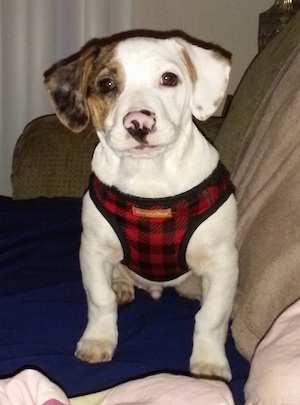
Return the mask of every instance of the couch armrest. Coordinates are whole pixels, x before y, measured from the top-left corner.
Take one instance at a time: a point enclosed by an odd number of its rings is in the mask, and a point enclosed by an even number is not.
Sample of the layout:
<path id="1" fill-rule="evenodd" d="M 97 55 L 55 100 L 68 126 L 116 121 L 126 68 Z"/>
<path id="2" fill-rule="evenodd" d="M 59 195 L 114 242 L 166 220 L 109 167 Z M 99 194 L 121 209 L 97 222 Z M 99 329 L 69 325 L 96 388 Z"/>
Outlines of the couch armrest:
<path id="1" fill-rule="evenodd" d="M 11 179 L 14 199 L 28 199 L 40 197 L 82 197 L 87 187 L 91 169 L 90 163 L 94 149 L 98 142 L 98 138 L 93 128 L 89 127 L 80 133 L 74 133 L 61 124 L 56 115 L 47 115 L 39 118 L 29 123 L 18 140 L 14 152 Z"/>

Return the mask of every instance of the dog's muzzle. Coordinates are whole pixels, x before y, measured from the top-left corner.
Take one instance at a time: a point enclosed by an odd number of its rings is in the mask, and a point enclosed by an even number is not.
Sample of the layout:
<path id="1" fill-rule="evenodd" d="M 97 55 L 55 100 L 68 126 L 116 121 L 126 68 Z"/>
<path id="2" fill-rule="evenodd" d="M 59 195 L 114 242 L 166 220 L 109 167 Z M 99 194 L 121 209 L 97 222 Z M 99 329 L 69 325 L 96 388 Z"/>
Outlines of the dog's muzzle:
<path id="1" fill-rule="evenodd" d="M 130 112 L 124 117 L 123 124 L 127 132 L 137 141 L 142 144 L 146 144 L 148 143 L 146 139 L 149 134 L 155 132 L 155 127 L 156 121 L 155 114 L 147 110 L 143 109 L 139 111 L 134 111 Z"/>

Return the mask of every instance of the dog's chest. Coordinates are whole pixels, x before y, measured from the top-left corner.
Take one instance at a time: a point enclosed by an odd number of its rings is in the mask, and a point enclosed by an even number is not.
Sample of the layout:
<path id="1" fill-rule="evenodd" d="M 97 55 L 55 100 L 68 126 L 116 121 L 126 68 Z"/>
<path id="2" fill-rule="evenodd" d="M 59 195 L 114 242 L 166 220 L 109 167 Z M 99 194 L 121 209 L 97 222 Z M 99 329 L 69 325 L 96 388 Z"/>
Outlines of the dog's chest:
<path id="1" fill-rule="evenodd" d="M 227 199 L 233 190 L 227 171 L 220 163 L 210 177 L 189 191 L 172 197 L 150 199 L 130 196 L 123 193 L 113 187 L 109 187 L 100 181 L 96 176 L 92 176 L 90 186 L 90 195 L 97 208 L 114 229 L 122 245 L 124 257 L 122 263 L 140 276 L 151 281 L 164 282 L 176 279 L 190 270 L 185 258 L 187 246 L 191 236 L 198 226 L 218 209 Z"/>

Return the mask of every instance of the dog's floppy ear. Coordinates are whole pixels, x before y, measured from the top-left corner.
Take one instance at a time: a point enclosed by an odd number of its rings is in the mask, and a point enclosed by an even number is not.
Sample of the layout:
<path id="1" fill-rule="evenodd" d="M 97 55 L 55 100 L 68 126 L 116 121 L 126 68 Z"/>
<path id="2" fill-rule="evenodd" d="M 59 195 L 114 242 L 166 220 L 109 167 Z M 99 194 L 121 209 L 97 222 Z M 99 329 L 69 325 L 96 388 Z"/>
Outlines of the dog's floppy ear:
<path id="1" fill-rule="evenodd" d="M 88 125 L 90 118 L 90 114 L 86 103 L 87 81 L 96 52 L 95 48 L 90 47 L 84 52 L 74 56 L 74 60 L 62 66 L 54 66 L 45 73 L 45 80 L 44 82 L 50 98 L 50 100 L 55 109 L 57 115 L 61 122 L 70 129 L 75 132 L 80 132 Z"/>
<path id="2" fill-rule="evenodd" d="M 181 38 L 176 38 L 176 41 L 179 42 L 182 47 L 182 53 L 185 60 L 191 73 L 192 78 L 194 82 L 194 89 L 190 104 L 193 115 L 198 119 L 203 121 L 210 117 L 216 110 L 220 104 L 224 96 L 228 84 L 231 67 L 231 61 L 217 50 L 207 49 L 192 44 Z"/>

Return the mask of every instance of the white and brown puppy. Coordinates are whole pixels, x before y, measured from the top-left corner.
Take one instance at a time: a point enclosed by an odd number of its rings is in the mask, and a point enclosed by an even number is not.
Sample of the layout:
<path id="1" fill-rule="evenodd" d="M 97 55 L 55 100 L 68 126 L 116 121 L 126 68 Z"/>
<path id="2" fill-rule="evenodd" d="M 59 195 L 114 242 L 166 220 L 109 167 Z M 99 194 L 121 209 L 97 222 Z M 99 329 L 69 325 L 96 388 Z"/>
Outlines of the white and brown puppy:
<path id="1" fill-rule="evenodd" d="M 236 204 L 227 173 L 219 162 L 219 154 L 193 124 L 192 116 L 205 121 L 218 107 L 226 90 L 230 69 L 230 61 L 215 50 L 204 49 L 178 37 L 163 39 L 148 37 L 132 37 L 103 46 L 94 41 L 83 49 L 73 61 L 54 70 L 46 76 L 45 83 L 58 116 L 65 125 L 74 131 L 81 131 L 91 121 L 100 139 L 92 160 L 93 175 L 89 190 L 84 196 L 82 218 L 83 228 L 80 252 L 81 269 L 88 302 L 88 324 L 77 346 L 76 357 L 91 363 L 109 361 L 113 355 L 118 341 L 117 320 L 117 303 L 128 302 L 134 298 L 134 285 L 146 289 L 155 298 L 159 298 L 163 287 L 178 285 L 193 273 L 202 279 L 202 307 L 196 316 L 190 368 L 192 374 L 199 376 L 211 376 L 230 380 L 231 374 L 224 348 L 238 275 L 237 253 L 235 245 L 236 229 Z"/>

